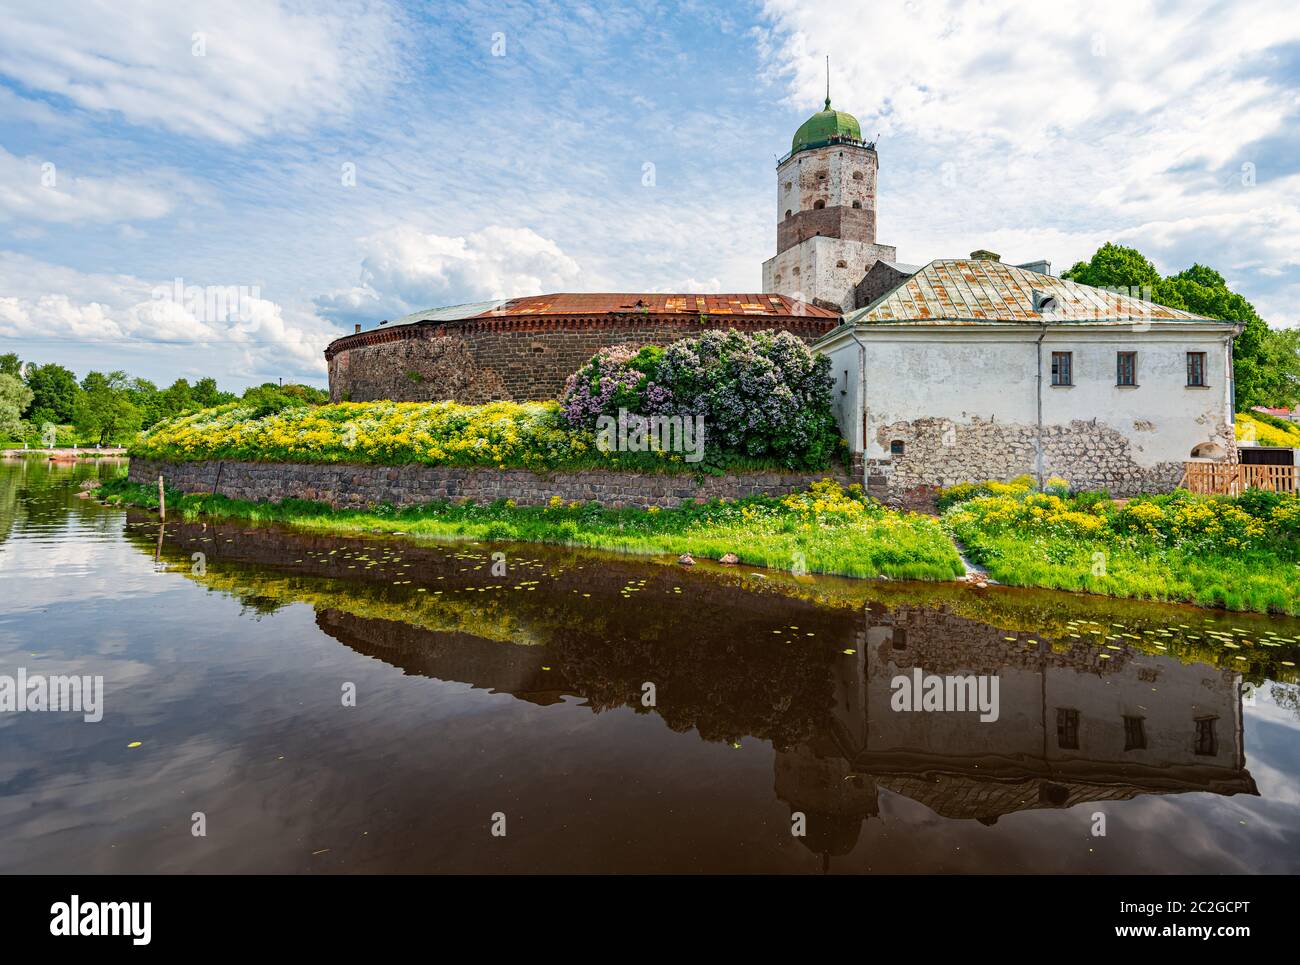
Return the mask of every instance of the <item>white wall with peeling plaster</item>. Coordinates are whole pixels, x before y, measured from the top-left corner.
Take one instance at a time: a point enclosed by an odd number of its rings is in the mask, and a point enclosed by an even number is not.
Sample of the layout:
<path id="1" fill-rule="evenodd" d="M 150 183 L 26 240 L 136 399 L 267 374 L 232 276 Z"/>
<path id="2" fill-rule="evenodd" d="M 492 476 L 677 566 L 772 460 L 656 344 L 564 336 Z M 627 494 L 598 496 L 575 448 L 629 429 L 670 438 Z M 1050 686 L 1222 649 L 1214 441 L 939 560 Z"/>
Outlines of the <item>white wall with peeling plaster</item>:
<path id="1" fill-rule="evenodd" d="M 889 437 L 900 425 L 922 422 L 927 433 L 951 423 L 950 446 L 977 438 L 965 430 L 979 426 L 982 440 L 997 436 L 988 423 L 1023 441 L 1038 436 L 1040 396 L 1043 432 L 1052 437 L 1058 463 L 1071 448 L 1071 434 L 1083 438 L 1077 423 L 1087 422 L 1117 434 L 1127 445 L 1126 460 L 1137 474 L 1191 459 L 1193 448 L 1210 442 L 1231 449 L 1232 430 L 1231 339 L 1220 324 L 1164 323 L 1142 327 L 1111 325 L 911 324 L 842 326 L 816 344 L 831 359 L 837 420 L 853 454 L 897 466 L 912 459 L 908 479 L 932 475 L 934 486 L 953 483 L 951 467 L 981 464 L 970 452 L 918 451 L 904 438 L 904 455 L 891 454 Z M 1051 353 L 1072 352 L 1073 385 L 1051 385 Z M 1206 387 L 1187 386 L 1187 352 L 1206 353 Z M 1136 352 L 1136 386 L 1117 386 L 1117 353 Z M 1001 478 L 996 460 L 989 460 L 990 473 L 982 478 Z M 1098 473 L 1090 454 L 1086 476 Z M 933 466 L 916 465 L 917 458 L 932 460 Z"/>

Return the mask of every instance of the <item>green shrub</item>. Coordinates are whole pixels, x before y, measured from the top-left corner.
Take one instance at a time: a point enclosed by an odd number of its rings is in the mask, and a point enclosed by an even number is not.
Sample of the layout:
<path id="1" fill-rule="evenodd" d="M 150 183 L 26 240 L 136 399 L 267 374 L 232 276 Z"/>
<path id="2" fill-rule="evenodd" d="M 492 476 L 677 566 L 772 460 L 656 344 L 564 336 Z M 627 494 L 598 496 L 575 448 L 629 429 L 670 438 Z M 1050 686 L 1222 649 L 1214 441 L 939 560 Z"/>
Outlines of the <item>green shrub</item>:
<path id="1" fill-rule="evenodd" d="M 661 347 L 603 349 L 569 379 L 559 399 L 565 418 L 572 427 L 595 430 L 603 417 L 618 417 L 621 409 L 633 416 L 675 416 L 703 421 L 705 440 L 704 463 L 724 469 L 739 460 L 761 460 L 798 469 L 824 469 L 843 449 L 831 408 L 830 362 L 789 333 L 760 332 L 752 334 L 730 331 L 711 331 Z"/>

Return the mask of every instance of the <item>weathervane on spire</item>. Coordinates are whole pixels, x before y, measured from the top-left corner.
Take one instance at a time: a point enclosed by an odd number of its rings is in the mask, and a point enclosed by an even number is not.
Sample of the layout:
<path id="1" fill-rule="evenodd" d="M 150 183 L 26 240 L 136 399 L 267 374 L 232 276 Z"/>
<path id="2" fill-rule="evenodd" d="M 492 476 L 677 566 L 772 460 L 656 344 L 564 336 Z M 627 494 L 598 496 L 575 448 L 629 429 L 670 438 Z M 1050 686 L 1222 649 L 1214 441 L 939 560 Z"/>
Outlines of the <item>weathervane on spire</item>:
<path id="1" fill-rule="evenodd" d="M 829 57 L 829 55 L 826 55 L 826 89 L 825 110 L 829 110 L 831 105 L 830 90 Z"/>

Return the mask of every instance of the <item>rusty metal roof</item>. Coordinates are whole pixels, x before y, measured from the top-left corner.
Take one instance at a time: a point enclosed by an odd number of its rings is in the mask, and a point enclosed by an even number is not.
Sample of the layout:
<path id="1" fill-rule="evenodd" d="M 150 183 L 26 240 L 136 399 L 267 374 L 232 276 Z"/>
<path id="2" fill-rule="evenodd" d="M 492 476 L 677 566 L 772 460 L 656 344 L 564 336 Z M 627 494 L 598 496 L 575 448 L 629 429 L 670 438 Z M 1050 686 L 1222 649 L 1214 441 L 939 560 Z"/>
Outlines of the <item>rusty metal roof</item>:
<path id="1" fill-rule="evenodd" d="M 677 294 L 655 293 L 554 293 L 431 309 L 407 315 L 389 324 L 404 324 L 422 321 L 453 321 L 478 318 L 561 315 L 649 314 L 791 316 L 837 319 L 839 313 L 777 294 Z"/>
<path id="2" fill-rule="evenodd" d="M 1025 324 L 1165 322 L 1191 321 L 1233 324 L 1162 306 L 1126 293 L 1102 289 L 994 261 L 956 259 L 934 261 L 871 304 L 845 317 L 846 324 L 910 324 L 933 323 L 963 325 L 998 323 Z M 1043 296 L 1053 296 L 1056 305 L 1041 307 Z"/>

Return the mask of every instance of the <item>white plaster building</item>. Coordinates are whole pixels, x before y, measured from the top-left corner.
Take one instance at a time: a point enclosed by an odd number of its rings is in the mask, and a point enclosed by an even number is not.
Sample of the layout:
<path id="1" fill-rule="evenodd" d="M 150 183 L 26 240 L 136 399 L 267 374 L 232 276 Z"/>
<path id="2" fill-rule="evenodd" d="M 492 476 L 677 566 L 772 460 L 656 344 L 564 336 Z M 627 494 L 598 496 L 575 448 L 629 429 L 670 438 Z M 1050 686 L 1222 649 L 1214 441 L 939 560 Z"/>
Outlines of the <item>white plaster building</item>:
<path id="1" fill-rule="evenodd" d="M 1105 488 L 1115 497 L 1176 488 L 1188 459 L 1235 457 L 1231 342 L 1239 326 L 986 259 L 934 261 L 870 305 L 846 315 L 842 324 L 813 344 L 832 359 L 838 423 L 873 495 L 904 500 L 937 486 L 1030 474 L 1040 481 L 1059 475 L 1076 488 Z"/>

